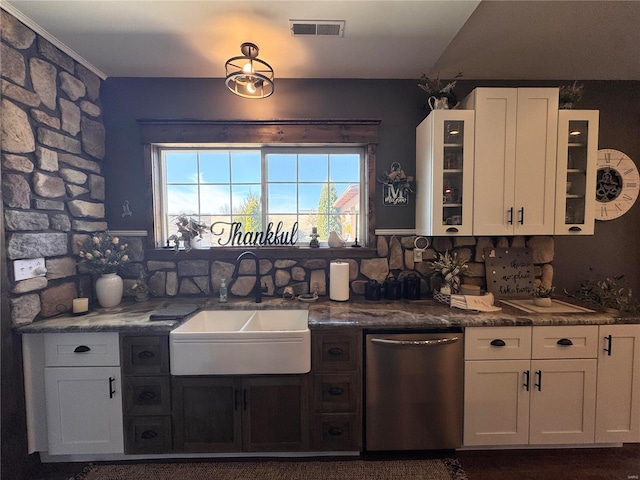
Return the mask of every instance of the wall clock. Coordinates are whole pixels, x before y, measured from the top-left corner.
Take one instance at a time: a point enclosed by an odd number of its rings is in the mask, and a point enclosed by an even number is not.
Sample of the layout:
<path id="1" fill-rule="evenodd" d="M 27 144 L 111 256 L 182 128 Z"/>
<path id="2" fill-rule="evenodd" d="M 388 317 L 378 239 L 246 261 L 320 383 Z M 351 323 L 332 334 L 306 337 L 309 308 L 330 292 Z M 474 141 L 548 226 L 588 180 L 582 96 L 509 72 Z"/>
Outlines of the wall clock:
<path id="1" fill-rule="evenodd" d="M 640 177 L 637 167 L 631 158 L 622 152 L 614 149 L 601 149 L 598 151 L 597 166 L 596 195 L 596 204 L 595 219 L 600 220 L 610 220 L 618 218 L 629 210 L 635 202 L 638 196 L 640 188 Z"/>

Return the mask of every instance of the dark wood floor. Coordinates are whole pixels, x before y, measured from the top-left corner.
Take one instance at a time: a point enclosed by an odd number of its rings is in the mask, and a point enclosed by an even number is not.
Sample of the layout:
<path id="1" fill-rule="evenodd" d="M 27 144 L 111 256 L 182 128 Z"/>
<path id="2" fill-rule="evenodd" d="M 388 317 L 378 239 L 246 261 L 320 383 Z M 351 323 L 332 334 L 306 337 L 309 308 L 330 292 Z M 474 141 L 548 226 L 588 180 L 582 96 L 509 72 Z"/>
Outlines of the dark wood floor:
<path id="1" fill-rule="evenodd" d="M 431 452 L 395 455 L 388 455 L 407 459 L 429 457 L 448 456 L 457 458 L 468 475 L 469 480 L 640 480 L 640 444 L 631 444 L 616 448 L 600 448 L 525 450 L 463 451 L 442 453 L 438 452 Z M 29 480 L 66 480 L 81 471 L 85 464 L 45 464 L 36 469 Z M 381 458 L 380 454 L 365 454 L 363 458 Z"/>

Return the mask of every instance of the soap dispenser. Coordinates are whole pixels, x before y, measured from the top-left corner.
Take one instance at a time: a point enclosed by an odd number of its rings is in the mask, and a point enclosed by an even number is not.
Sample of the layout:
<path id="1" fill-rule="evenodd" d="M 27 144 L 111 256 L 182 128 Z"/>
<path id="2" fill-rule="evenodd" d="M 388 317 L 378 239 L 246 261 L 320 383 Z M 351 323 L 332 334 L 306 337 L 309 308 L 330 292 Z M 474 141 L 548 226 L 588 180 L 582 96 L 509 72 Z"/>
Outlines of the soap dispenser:
<path id="1" fill-rule="evenodd" d="M 228 299 L 227 296 L 227 287 L 226 283 L 225 278 L 222 278 L 221 281 L 219 292 L 219 299 L 220 303 L 226 303 Z"/>

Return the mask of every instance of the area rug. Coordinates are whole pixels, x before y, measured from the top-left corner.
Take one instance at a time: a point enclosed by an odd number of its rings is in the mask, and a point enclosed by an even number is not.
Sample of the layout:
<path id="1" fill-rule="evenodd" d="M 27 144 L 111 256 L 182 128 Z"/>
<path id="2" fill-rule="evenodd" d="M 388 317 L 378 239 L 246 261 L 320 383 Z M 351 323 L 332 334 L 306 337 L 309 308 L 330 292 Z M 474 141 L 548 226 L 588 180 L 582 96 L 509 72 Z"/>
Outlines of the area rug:
<path id="1" fill-rule="evenodd" d="M 457 459 L 446 458 L 444 459 L 376 460 L 305 461 L 283 461 L 277 460 L 255 461 L 220 461 L 172 463 L 89 464 L 84 471 L 69 480 L 197 480 L 424 480 L 469 480 Z"/>

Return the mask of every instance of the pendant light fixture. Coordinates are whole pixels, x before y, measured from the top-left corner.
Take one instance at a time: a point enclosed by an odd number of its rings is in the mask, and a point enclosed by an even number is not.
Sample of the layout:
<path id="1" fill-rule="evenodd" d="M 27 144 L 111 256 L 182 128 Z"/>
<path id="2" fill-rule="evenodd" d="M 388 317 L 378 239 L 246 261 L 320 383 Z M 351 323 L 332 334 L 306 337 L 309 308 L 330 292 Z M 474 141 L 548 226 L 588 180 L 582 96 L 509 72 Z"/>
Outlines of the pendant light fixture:
<path id="1" fill-rule="evenodd" d="M 242 56 L 233 57 L 226 61 L 225 66 L 226 76 L 225 84 L 233 93 L 242 97 L 256 99 L 265 98 L 273 94 L 274 88 L 274 72 L 272 67 L 267 63 L 257 58 L 259 50 L 257 46 L 252 43 L 246 42 L 241 45 Z"/>

